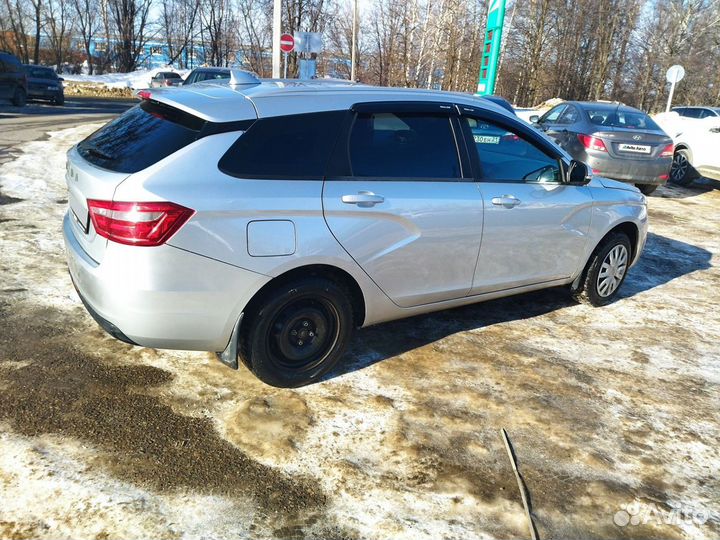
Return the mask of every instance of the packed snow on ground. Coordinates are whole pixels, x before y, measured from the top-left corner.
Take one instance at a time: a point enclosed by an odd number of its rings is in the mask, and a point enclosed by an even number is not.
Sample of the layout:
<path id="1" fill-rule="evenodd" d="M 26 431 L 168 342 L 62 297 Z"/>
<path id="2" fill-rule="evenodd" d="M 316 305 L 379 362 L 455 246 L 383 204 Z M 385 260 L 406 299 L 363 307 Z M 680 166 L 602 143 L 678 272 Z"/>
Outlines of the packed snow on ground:
<path id="1" fill-rule="evenodd" d="M 128 73 L 111 73 L 100 75 L 74 75 L 66 74 L 62 76 L 66 81 L 71 82 L 90 83 L 101 84 L 109 88 L 120 88 L 143 89 L 149 87 L 151 78 L 158 72 L 172 71 L 178 73 L 184 78 L 190 73 L 190 70 L 182 70 L 169 67 L 164 67 L 147 70 L 139 70 Z"/>

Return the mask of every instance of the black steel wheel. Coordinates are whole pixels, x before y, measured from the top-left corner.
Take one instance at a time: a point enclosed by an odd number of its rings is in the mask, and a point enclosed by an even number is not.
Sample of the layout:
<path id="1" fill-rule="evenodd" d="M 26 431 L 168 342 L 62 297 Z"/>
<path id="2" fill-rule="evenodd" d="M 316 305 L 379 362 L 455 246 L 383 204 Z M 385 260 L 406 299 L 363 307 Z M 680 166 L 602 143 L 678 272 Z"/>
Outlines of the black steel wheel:
<path id="1" fill-rule="evenodd" d="M 254 312 L 248 314 L 249 320 L 240 338 L 240 354 L 243 361 L 259 379 L 273 386 L 282 387 L 296 387 L 316 382 L 335 365 L 344 352 L 352 332 L 353 320 L 350 296 L 342 285 L 321 277 L 314 276 L 279 285 L 261 298 L 260 305 Z"/>

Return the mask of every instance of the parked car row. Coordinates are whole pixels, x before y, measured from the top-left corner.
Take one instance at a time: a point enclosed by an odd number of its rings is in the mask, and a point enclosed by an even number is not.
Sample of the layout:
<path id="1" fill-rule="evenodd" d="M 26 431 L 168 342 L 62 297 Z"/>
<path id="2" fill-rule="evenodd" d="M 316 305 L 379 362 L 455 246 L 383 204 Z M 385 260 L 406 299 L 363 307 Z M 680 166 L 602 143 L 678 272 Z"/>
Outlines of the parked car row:
<path id="1" fill-rule="evenodd" d="M 575 159 L 585 162 L 595 174 L 609 178 L 635 184 L 645 195 L 649 194 L 668 180 L 674 152 L 674 141 L 643 111 L 619 103 L 609 102 L 589 102 L 569 101 L 557 105 L 541 116 L 530 116 L 531 122 L 551 137 Z"/>
<path id="2" fill-rule="evenodd" d="M 18 58 L 6 51 L 0 51 L 0 99 L 10 100 L 16 107 L 23 107 L 28 99 L 34 99 L 47 100 L 56 105 L 64 105 L 64 97 L 63 78 L 59 77 L 53 68 L 41 66 L 22 64 Z"/>
<path id="3" fill-rule="evenodd" d="M 661 115 L 657 115 L 658 122 L 642 111 L 616 102 L 586 102 L 568 101 L 556 105 L 541 116 L 535 115 L 529 116 L 529 121 L 552 138 L 574 158 L 588 164 L 594 173 L 609 178 L 635 184 L 646 196 L 668 181 L 684 186 L 701 177 L 720 180 L 720 119 L 720 107 L 689 106 L 675 107 L 670 114 L 676 121 L 659 124 Z M 489 95 L 490 100 L 503 99 Z"/>
<path id="4" fill-rule="evenodd" d="M 150 82 L 150 88 L 154 88 L 169 87 L 187 85 L 212 80 L 230 79 L 232 71 L 228 68 L 214 67 L 203 67 L 195 69 L 183 80 L 179 73 L 169 71 L 159 72 L 154 75 Z"/>

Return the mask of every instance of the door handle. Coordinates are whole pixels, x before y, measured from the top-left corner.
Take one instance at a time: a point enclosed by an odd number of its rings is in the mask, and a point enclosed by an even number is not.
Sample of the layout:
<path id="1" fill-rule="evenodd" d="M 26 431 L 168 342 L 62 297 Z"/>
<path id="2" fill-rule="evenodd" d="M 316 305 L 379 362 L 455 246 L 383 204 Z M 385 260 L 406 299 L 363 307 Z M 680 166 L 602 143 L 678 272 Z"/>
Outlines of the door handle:
<path id="1" fill-rule="evenodd" d="M 371 207 L 377 204 L 383 203 L 385 199 L 382 195 L 377 195 L 369 191 L 361 191 L 356 194 L 344 195 L 341 198 L 342 202 L 346 204 L 355 204 L 360 207 Z"/>
<path id="2" fill-rule="evenodd" d="M 496 197 L 491 200 L 492 204 L 496 206 L 502 206 L 506 208 L 512 208 L 520 204 L 522 202 L 515 197 L 511 195 L 505 195 L 501 197 Z"/>

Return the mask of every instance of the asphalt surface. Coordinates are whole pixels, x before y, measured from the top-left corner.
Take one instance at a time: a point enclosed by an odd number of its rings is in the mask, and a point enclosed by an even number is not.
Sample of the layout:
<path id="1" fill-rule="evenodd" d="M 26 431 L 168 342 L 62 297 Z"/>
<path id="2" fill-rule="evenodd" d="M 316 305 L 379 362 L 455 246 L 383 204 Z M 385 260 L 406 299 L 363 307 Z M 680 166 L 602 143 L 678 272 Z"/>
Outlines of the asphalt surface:
<path id="1" fill-rule="evenodd" d="M 0 165 L 14 158 L 13 146 L 47 137 L 46 132 L 72 127 L 86 123 L 93 123 L 107 121 L 126 110 L 138 101 L 130 99 L 117 99 L 82 97 L 66 98 L 65 106 L 56 106 L 41 102 L 29 102 L 26 106 L 21 108 L 12 106 L 8 101 L 0 101 Z"/>

